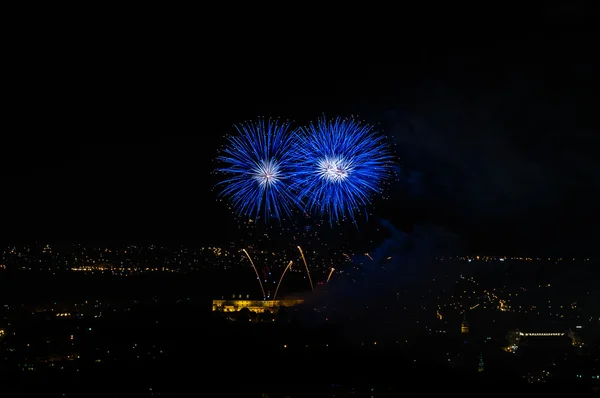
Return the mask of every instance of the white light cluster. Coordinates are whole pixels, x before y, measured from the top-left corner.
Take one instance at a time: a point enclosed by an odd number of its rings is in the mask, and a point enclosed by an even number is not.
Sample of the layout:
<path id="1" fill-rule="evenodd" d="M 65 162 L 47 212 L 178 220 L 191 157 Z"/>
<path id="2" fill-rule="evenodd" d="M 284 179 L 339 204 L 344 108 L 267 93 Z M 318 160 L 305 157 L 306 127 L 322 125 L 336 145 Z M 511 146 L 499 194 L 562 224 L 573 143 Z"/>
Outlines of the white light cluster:
<path id="1" fill-rule="evenodd" d="M 349 175 L 352 172 L 353 168 L 350 162 L 341 157 L 335 156 L 333 157 L 325 157 L 319 160 L 318 163 L 319 174 L 321 178 L 325 179 L 331 182 L 340 182 L 346 179 Z"/>
<path id="2" fill-rule="evenodd" d="M 252 177 L 263 187 L 269 186 L 275 183 L 281 179 L 280 171 L 280 167 L 278 163 L 274 160 L 263 160 L 260 165 L 256 165 L 252 172 Z"/>

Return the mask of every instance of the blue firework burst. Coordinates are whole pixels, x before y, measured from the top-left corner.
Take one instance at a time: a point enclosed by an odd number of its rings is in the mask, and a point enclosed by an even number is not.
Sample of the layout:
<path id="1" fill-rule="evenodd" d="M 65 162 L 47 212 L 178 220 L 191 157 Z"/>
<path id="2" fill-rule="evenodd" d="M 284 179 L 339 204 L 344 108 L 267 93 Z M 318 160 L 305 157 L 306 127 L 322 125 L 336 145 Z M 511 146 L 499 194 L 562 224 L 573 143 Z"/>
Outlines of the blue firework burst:
<path id="1" fill-rule="evenodd" d="M 221 195 L 228 197 L 236 212 L 241 216 L 247 216 L 257 218 L 262 214 L 265 218 L 274 217 L 278 219 L 285 215 L 290 215 L 298 204 L 298 198 L 293 189 L 296 185 L 294 177 L 294 156 L 290 123 L 271 119 L 266 120 L 262 119 L 255 122 L 248 122 L 234 126 L 239 134 L 228 137 L 228 143 L 218 159 L 224 166 L 216 169 L 226 177 L 217 186 L 221 188 Z"/>
<path id="2" fill-rule="evenodd" d="M 382 137 L 374 133 L 372 126 L 362 124 L 355 119 L 337 118 L 328 120 L 324 117 L 299 130 L 296 135 L 298 139 L 295 148 L 297 187 L 300 199 L 305 203 L 307 208 L 329 217 L 331 222 L 348 217 L 354 219 L 356 213 L 370 204 L 373 197 L 382 191 L 384 181 L 390 176 L 392 157 Z"/>

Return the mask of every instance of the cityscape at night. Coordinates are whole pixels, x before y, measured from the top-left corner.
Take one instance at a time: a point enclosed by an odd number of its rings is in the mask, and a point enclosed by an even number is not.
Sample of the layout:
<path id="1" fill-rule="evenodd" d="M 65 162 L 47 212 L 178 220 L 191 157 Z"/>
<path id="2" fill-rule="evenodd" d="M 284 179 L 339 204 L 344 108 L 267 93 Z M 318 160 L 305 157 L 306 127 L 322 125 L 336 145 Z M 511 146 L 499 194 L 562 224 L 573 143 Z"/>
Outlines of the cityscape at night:
<path id="1" fill-rule="evenodd" d="M 208 22 L 186 24 L 180 11 L 173 30 L 159 18 L 134 17 L 154 26 L 116 35 L 108 18 L 89 39 L 79 28 L 54 39 L 62 23 L 34 34 L 18 55 L 7 55 L 8 79 L 19 87 L 7 96 L 9 121 L 0 148 L 0 398 L 133 398 L 212 397 L 270 398 L 513 397 L 600 397 L 600 132 L 599 117 L 598 8 L 578 3 L 515 8 L 482 6 L 463 8 L 455 4 L 389 10 L 378 8 L 372 20 L 361 4 L 357 20 L 338 13 L 335 20 L 311 9 L 314 20 L 300 19 L 309 30 L 292 29 L 291 21 L 305 6 L 268 11 L 260 19 L 238 10 L 243 20 L 220 21 L 212 11 Z M 311 52 L 303 56 L 279 25 L 281 21 Z M 391 29 L 370 40 L 366 22 Z M 313 31 L 316 25 L 331 27 L 335 38 Z M 199 24 L 201 32 L 182 32 Z M 319 39 L 310 47 L 311 32 Z"/>
<path id="2" fill-rule="evenodd" d="M 598 259 L 468 255 L 423 257 L 421 265 L 429 279 L 402 283 L 402 271 L 389 279 L 384 277 L 395 260 L 384 244 L 372 253 L 349 254 L 337 263 L 331 276 L 322 264 L 313 267 L 307 255 L 309 278 L 299 253 L 288 269 L 275 253 L 257 253 L 254 260 L 263 284 L 258 283 L 253 267 L 242 250 L 233 248 L 144 245 L 56 245 L 40 244 L 8 247 L 2 251 L 0 327 L 2 373 L 42 389 L 50 379 L 60 380 L 55 393 L 79 396 L 71 381 L 88 382 L 99 377 L 117 378 L 119 385 L 134 396 L 170 396 L 176 392 L 166 376 L 187 372 L 187 356 L 210 358 L 211 367 L 203 375 L 216 378 L 231 359 L 242 354 L 288 365 L 269 370 L 269 379 L 275 378 L 283 384 L 264 383 L 264 393 L 296 388 L 286 374 L 300 371 L 304 360 L 312 361 L 313 392 L 345 395 L 365 388 L 352 382 L 356 361 L 395 361 L 391 369 L 386 362 L 360 370 L 380 396 L 402 393 L 402 389 L 385 381 L 392 369 L 408 372 L 437 372 L 447 389 L 466 381 L 474 385 L 502 381 L 507 386 L 533 391 L 540 386 L 600 386 L 600 297 Z M 249 368 L 247 376 L 239 375 L 249 395 L 257 392 L 253 383 L 264 365 L 257 358 L 256 369 Z M 281 284 L 277 299 L 270 290 L 263 298 L 261 286 L 272 286 L 274 281 Z M 27 292 L 10 286 L 24 278 L 32 282 Z M 395 254 L 404 262 L 411 262 L 406 254 Z M 371 279 L 369 289 L 364 285 L 366 277 Z"/>

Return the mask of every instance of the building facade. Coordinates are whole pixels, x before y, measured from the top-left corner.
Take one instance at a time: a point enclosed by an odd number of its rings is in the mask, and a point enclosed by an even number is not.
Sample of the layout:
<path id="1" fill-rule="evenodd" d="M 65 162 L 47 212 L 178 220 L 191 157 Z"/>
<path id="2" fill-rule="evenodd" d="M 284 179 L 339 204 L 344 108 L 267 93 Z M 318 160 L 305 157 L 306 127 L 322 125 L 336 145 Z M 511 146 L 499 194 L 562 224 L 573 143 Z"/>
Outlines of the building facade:
<path id="1" fill-rule="evenodd" d="M 244 308 L 257 313 L 262 313 L 268 310 L 274 314 L 281 307 L 292 307 L 303 303 L 305 300 L 297 299 L 267 300 L 234 299 L 230 300 L 220 299 L 222 300 L 213 300 L 212 305 L 213 311 L 226 312 L 236 312 Z"/>

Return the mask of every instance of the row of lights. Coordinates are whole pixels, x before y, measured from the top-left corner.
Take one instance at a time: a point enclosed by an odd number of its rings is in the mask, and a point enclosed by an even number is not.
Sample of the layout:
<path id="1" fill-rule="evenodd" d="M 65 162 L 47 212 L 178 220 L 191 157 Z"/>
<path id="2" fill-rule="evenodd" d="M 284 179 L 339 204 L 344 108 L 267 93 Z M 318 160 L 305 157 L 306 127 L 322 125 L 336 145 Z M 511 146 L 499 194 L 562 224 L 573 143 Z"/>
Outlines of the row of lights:
<path id="1" fill-rule="evenodd" d="M 564 333 L 526 333 L 520 332 L 519 335 L 522 336 L 563 336 L 566 334 Z"/>

